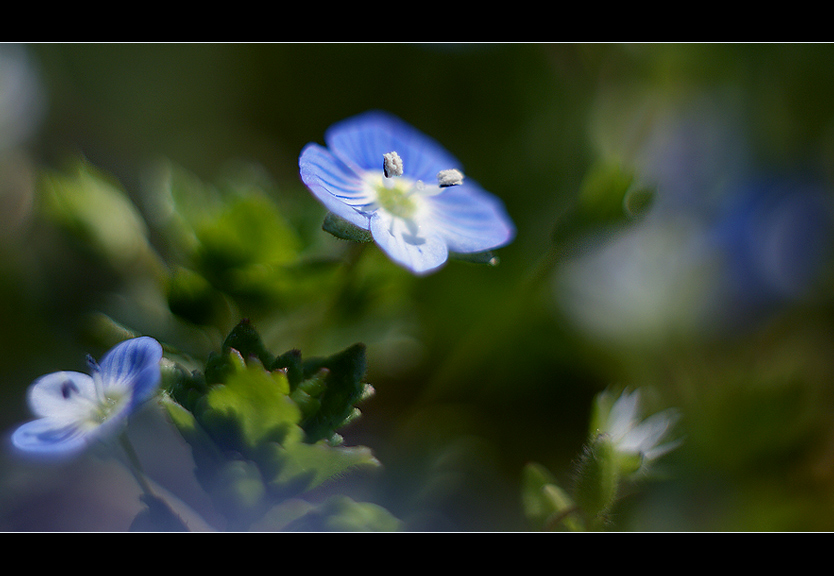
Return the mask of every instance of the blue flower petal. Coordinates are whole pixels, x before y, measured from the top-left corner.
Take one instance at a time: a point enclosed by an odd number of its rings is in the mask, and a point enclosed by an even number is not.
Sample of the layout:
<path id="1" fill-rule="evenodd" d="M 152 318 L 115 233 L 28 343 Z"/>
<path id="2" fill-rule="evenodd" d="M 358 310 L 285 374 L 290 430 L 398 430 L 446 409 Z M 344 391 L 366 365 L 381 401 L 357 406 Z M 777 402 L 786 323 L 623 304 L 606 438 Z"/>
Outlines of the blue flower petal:
<path id="1" fill-rule="evenodd" d="M 431 222 L 446 241 L 450 251 L 464 254 L 489 250 L 503 246 L 511 242 L 515 235 L 515 229 L 500 200 L 482 190 L 475 182 L 468 180 L 462 185 L 449 188 L 441 194 L 428 199 L 428 203 L 431 208 Z"/>
<path id="2" fill-rule="evenodd" d="M 413 222 L 394 217 L 381 211 L 372 218 L 370 229 L 375 241 L 388 255 L 393 260 L 420 275 L 436 270 L 444 264 L 448 257 L 448 249 L 444 240 L 433 229 L 417 228 Z"/>
<path id="3" fill-rule="evenodd" d="M 148 337 L 140 337 L 125 341 L 117 345 L 105 354 L 100 363 L 100 377 L 102 384 L 106 387 L 118 387 L 129 386 L 132 390 L 133 405 L 139 403 L 152 395 L 161 378 L 159 364 L 162 357 L 162 347 L 155 339 Z"/>
<path id="4" fill-rule="evenodd" d="M 60 424 L 48 418 L 43 418 L 23 424 L 16 429 L 11 438 L 13 445 L 19 449 L 27 452 L 49 456 L 70 456 L 78 453 L 87 446 L 90 440 L 89 431 L 83 429 L 78 425 L 71 423 Z"/>
<path id="5" fill-rule="evenodd" d="M 413 180 L 422 180 L 433 184 L 439 171 L 452 168 L 461 169 L 460 162 L 436 141 L 393 115 L 380 111 L 371 111 L 344 120 L 330 127 L 325 135 L 325 141 L 332 152 L 347 165 L 358 171 L 382 170 L 383 154 L 396 151 L 403 160 L 404 175 Z"/>
<path id="6" fill-rule="evenodd" d="M 335 157 L 326 149 L 316 144 L 309 144 L 303 150 L 299 159 L 300 175 L 302 180 L 327 209 L 355 225 L 367 230 L 369 226 L 368 216 L 360 211 L 374 201 L 359 175 Z"/>

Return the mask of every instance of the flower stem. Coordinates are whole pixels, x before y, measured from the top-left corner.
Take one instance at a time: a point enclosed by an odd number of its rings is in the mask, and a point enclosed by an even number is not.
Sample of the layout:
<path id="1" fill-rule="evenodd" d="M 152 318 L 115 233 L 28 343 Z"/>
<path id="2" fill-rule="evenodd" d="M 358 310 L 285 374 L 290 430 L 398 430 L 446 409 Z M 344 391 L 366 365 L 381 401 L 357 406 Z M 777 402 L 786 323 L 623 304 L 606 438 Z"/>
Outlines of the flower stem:
<path id="1" fill-rule="evenodd" d="M 346 251 L 343 266 L 341 272 L 342 276 L 341 280 L 341 284 L 334 297 L 330 300 L 326 314 L 329 320 L 339 316 L 339 311 L 348 299 L 352 298 L 352 293 L 355 289 L 358 274 L 357 269 L 362 256 L 366 251 L 367 243 L 352 243 Z"/>
<path id="2" fill-rule="evenodd" d="M 119 437 L 119 441 L 128 459 L 129 466 L 128 467 L 142 490 L 148 496 L 156 497 L 151 488 L 144 474 L 141 464 L 133 447 L 125 432 L 122 432 Z"/>

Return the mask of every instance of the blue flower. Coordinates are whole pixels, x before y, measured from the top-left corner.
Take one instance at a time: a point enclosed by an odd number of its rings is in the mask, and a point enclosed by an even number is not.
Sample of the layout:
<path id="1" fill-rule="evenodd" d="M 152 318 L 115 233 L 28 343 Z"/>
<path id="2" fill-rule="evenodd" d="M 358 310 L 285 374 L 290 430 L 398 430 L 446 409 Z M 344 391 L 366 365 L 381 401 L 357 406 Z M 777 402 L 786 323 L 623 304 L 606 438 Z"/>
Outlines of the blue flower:
<path id="1" fill-rule="evenodd" d="M 80 372 L 64 371 L 48 374 L 35 381 L 28 390 L 27 398 L 30 409 L 37 418 L 18 427 L 12 435 L 12 445 L 25 452 L 49 456 L 70 456 L 78 453 L 95 441 L 114 434 L 137 407 L 154 394 L 160 380 L 160 363 L 163 348 L 151 337 L 138 337 L 118 344 L 104 355 L 100 363 L 88 358 L 92 371 L 92 376 Z"/>
<path id="2" fill-rule="evenodd" d="M 447 261 L 450 253 L 469 254 L 484 252 L 507 244 L 514 238 L 515 229 L 501 202 L 470 179 L 464 179 L 459 161 L 434 140 L 392 115 L 378 111 L 371 111 L 345 120 L 330 127 L 324 136 L 327 148 L 311 142 L 302 150 L 299 161 L 301 179 L 330 212 L 362 230 L 369 231 L 373 239 L 392 260 L 417 274 L 424 274 L 437 270 Z"/>
<path id="3" fill-rule="evenodd" d="M 725 316 L 738 320 L 752 319 L 781 305 L 800 300 L 815 288 L 830 264 L 834 222 L 834 212 L 826 192 L 816 183 L 796 178 L 760 177 L 746 180 L 735 186 L 717 209 L 712 234 L 726 270 L 724 281 Z"/>

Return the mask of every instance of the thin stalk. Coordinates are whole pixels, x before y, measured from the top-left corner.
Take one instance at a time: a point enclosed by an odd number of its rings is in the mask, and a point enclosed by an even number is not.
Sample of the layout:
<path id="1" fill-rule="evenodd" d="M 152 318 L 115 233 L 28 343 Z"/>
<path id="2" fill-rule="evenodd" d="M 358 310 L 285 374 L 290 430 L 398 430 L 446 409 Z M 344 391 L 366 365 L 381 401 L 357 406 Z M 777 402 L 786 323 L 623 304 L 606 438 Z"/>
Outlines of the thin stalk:
<path id="1" fill-rule="evenodd" d="M 126 432 L 122 432 L 119 437 L 120 443 L 127 457 L 129 466 L 128 467 L 142 490 L 147 495 L 156 498 L 146 478 L 140 462 L 134 448 L 128 438 Z"/>

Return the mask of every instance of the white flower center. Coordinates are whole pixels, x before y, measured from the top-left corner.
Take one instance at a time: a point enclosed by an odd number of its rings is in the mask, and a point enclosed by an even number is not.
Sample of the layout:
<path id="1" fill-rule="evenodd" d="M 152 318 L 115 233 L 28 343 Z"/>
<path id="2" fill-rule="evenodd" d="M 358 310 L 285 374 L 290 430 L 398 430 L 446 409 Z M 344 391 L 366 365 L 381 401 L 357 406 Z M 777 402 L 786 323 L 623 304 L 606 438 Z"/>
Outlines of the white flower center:
<path id="1" fill-rule="evenodd" d="M 102 379 L 99 366 L 92 358 L 88 357 L 88 362 L 92 369 L 96 399 L 90 405 L 85 421 L 91 428 L 102 424 L 125 408 L 130 398 L 130 390 L 124 386 L 112 383 L 106 387 Z M 68 392 L 62 389 L 65 399 Z"/>
<path id="2" fill-rule="evenodd" d="M 427 184 L 420 180 L 415 181 L 403 176 L 404 172 L 403 160 L 395 150 L 383 155 L 383 167 L 381 172 L 371 171 L 365 174 L 365 181 L 375 194 L 375 201 L 378 207 L 396 217 L 411 220 L 418 214 L 424 203 L 424 198 L 442 193 L 446 187 L 458 185 L 463 182 L 463 174 L 458 170 L 454 169 L 442 170 L 437 175 L 437 184 Z"/>
<path id="3" fill-rule="evenodd" d="M 127 403 L 129 396 L 128 394 L 115 394 L 111 393 L 102 397 L 95 409 L 90 415 L 90 421 L 98 425 L 102 424 L 108 420 L 114 415 L 119 413 L 123 410 Z"/>

